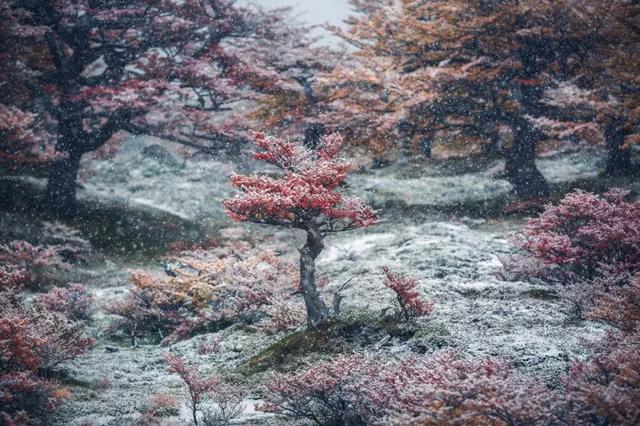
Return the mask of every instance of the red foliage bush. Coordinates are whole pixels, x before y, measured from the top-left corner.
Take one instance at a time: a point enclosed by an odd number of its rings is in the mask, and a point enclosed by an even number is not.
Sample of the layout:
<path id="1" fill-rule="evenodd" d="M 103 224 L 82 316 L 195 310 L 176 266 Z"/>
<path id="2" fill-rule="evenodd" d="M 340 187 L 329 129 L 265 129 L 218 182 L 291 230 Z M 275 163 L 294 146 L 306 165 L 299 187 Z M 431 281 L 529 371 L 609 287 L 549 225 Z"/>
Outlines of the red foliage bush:
<path id="1" fill-rule="evenodd" d="M 627 192 L 620 190 L 612 190 L 601 196 L 581 191 L 569 194 L 556 206 L 548 206 L 540 216 L 529 220 L 521 233 L 516 239 L 516 244 L 524 251 L 504 262 L 505 275 L 520 279 L 533 278 L 560 285 L 560 293 L 574 303 L 578 315 L 608 321 L 619 327 L 628 320 L 630 313 L 615 312 L 613 304 L 620 303 L 629 310 L 634 296 L 634 286 L 631 282 L 634 275 L 640 272 L 640 201 L 625 201 Z"/>
<path id="2" fill-rule="evenodd" d="M 293 373 L 273 375 L 267 383 L 267 393 L 263 410 L 280 413 L 296 418 L 310 420 L 319 425 L 364 424 L 378 423 L 385 424 L 485 424 L 500 425 L 544 423 L 550 419 L 553 395 L 535 381 L 517 377 L 506 364 L 490 359 L 478 362 L 464 360 L 452 353 L 444 352 L 422 360 L 408 359 L 397 361 L 386 361 L 358 355 L 339 358 Z"/>
<path id="3" fill-rule="evenodd" d="M 299 327 L 305 323 L 306 314 L 303 306 L 299 301 L 291 300 L 274 300 L 264 307 L 265 318 L 257 324 L 260 328 L 268 333 L 275 333 L 292 330 Z"/>
<path id="4" fill-rule="evenodd" d="M 63 313 L 68 317 L 75 320 L 87 320 L 90 316 L 94 297 L 90 295 L 84 285 L 75 283 L 65 288 L 61 287 L 56 287 L 52 289 L 47 293 L 39 294 L 35 297 L 35 303 L 47 310 Z"/>
<path id="5" fill-rule="evenodd" d="M 25 271 L 21 269 L 14 265 L 4 265 L 0 267 L 0 290 L 13 289 L 19 289 L 23 287 L 27 283 L 29 278 Z"/>
<path id="6" fill-rule="evenodd" d="M 71 320 L 61 313 L 45 310 L 37 306 L 26 304 L 20 295 L 14 291 L 2 291 L 0 295 L 0 359 L 0 393 L 4 401 L 0 408 L 0 413 L 8 419 L 15 419 L 22 412 L 30 417 L 37 417 L 54 408 L 62 395 L 61 389 L 50 377 L 54 368 L 60 363 L 81 354 L 92 343 L 92 339 L 85 337 L 82 324 Z"/>
<path id="7" fill-rule="evenodd" d="M 407 321 L 413 317 L 427 316 L 433 311 L 433 304 L 421 298 L 418 288 L 418 280 L 412 277 L 398 273 L 392 272 L 388 267 L 384 266 L 382 270 L 385 276 L 385 286 L 393 290 L 396 296 L 399 308 L 395 308 L 397 312 L 396 317 Z"/>
<path id="8" fill-rule="evenodd" d="M 626 331 L 636 330 L 640 330 L 640 275 L 636 275 L 632 280 L 618 280 L 611 285 L 603 285 L 598 287 L 599 291 L 595 292 L 593 307 L 588 313 L 588 318 L 596 320 L 600 320 Z"/>
<path id="9" fill-rule="evenodd" d="M 575 279 L 593 279 L 601 269 L 618 274 L 640 270 L 640 201 L 629 202 L 624 200 L 628 192 L 621 190 L 612 190 L 601 196 L 586 192 L 578 191 L 568 194 L 557 206 L 548 206 L 540 216 L 529 220 L 516 242 L 523 251 L 549 268 L 547 273 L 551 278 L 556 271 L 564 277 L 571 277 Z"/>
<path id="10" fill-rule="evenodd" d="M 605 340 L 596 345 L 591 359 L 583 362 L 573 362 L 569 373 L 564 379 L 566 391 L 562 420 L 568 424 L 619 425 L 635 425 L 640 424 L 640 353 L 640 333 L 636 332 L 609 334 Z"/>
<path id="11" fill-rule="evenodd" d="M 45 246 L 41 245 L 33 245 L 27 241 L 19 240 L 14 240 L 4 245 L 0 245 L 0 262 L 9 266 L 4 266 L 17 273 L 18 270 L 22 276 L 18 282 L 21 286 L 26 286 L 32 288 L 36 288 L 43 285 L 47 280 L 48 273 L 54 269 L 67 269 L 71 266 L 61 258 L 61 247 L 56 245 Z M 5 285 L 4 280 L 1 284 Z"/>
<path id="12" fill-rule="evenodd" d="M 185 364 L 183 360 L 172 354 L 166 354 L 165 360 L 169 366 L 169 371 L 178 375 L 188 388 L 189 395 L 190 399 L 189 404 L 194 424 L 198 425 L 198 416 L 199 406 L 206 394 L 211 392 L 218 388 L 220 384 L 220 380 L 215 377 L 202 378 L 196 370 Z"/>
<path id="13" fill-rule="evenodd" d="M 126 299 L 111 304 L 106 307 L 108 312 L 122 317 L 113 324 L 112 329 L 123 329 L 134 338 L 157 334 L 165 345 L 188 337 L 196 331 L 211 327 L 215 328 L 236 322 L 259 323 L 265 316 L 267 320 L 273 316 L 275 308 L 267 308 L 281 301 L 287 301 L 294 307 L 295 279 L 295 267 L 268 250 L 257 252 L 243 242 L 229 246 L 189 252 L 170 261 L 171 269 L 165 275 L 135 272 L 131 275 L 134 287 Z"/>

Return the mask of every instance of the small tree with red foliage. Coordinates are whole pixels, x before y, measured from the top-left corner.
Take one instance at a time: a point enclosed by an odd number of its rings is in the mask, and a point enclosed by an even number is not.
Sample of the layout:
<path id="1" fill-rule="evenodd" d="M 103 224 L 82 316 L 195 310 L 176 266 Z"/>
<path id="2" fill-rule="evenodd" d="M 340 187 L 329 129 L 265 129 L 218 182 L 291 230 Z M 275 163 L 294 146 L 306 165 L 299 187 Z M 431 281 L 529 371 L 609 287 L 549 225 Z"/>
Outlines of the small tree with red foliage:
<path id="1" fill-rule="evenodd" d="M 218 388 L 220 384 L 220 380 L 215 377 L 202 378 L 198 374 L 196 370 L 186 365 L 182 359 L 172 354 L 166 354 L 165 360 L 169 366 L 169 371 L 178 375 L 187 386 L 190 398 L 189 406 L 191 410 L 192 418 L 195 425 L 198 425 L 198 418 L 199 404 L 202 402 L 204 395 Z"/>
<path id="2" fill-rule="evenodd" d="M 398 273 L 392 272 L 386 265 L 382 269 L 385 276 L 384 285 L 392 290 L 396 295 L 399 309 L 396 316 L 407 321 L 413 317 L 419 317 L 429 315 L 433 309 L 433 304 L 421 298 L 420 294 L 417 288 L 418 282 L 415 278 Z"/>
<path id="3" fill-rule="evenodd" d="M 328 311 L 318 292 L 315 280 L 315 260 L 323 249 L 325 235 L 373 225 L 378 222 L 376 212 L 359 199 L 343 196 L 338 189 L 346 178 L 351 164 L 338 158 L 338 153 L 342 144 L 342 138 L 336 134 L 325 136 L 314 152 L 298 143 L 257 133 L 254 137 L 256 145 L 263 150 L 253 155 L 257 159 L 265 161 L 279 168 L 283 173 L 279 178 L 255 175 L 235 175 L 230 179 L 233 185 L 242 191 L 234 197 L 222 201 L 231 219 L 304 230 L 306 234 L 306 242 L 300 250 L 300 286 L 306 305 L 308 326 L 315 327 L 329 319 Z"/>

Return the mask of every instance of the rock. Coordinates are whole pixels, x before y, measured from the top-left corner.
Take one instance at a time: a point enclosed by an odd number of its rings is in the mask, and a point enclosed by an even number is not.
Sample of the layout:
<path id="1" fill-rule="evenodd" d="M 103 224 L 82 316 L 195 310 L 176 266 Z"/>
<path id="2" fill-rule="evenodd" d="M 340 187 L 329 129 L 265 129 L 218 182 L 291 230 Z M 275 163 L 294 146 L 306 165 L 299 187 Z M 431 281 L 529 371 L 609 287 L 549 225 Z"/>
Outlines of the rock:
<path id="1" fill-rule="evenodd" d="M 143 157 L 147 158 L 152 159 L 163 165 L 173 168 L 178 168 L 182 166 L 182 161 L 172 154 L 166 148 L 159 144 L 154 144 L 146 146 L 142 149 L 141 153 Z"/>

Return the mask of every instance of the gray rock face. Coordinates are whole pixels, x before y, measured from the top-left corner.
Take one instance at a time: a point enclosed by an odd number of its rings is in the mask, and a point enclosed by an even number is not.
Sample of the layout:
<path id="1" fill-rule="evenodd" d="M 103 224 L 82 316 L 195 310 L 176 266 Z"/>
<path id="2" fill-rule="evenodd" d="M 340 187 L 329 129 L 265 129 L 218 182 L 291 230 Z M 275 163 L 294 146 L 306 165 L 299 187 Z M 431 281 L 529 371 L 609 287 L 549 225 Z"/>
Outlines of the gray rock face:
<path id="1" fill-rule="evenodd" d="M 156 161 L 161 164 L 171 168 L 179 168 L 182 164 L 182 162 L 172 154 L 166 148 L 159 144 L 154 144 L 143 147 L 141 154 L 144 158 L 148 158 Z"/>

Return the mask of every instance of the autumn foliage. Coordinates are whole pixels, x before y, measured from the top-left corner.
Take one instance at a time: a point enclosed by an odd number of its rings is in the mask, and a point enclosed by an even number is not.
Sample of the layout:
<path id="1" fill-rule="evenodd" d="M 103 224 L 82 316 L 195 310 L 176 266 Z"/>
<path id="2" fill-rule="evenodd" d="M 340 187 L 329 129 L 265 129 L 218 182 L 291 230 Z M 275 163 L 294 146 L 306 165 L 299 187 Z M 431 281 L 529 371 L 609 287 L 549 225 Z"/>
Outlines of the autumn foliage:
<path id="1" fill-rule="evenodd" d="M 324 302 L 319 296 L 315 281 L 315 260 L 323 248 L 323 239 L 327 234 L 370 226 L 378 222 L 376 212 L 359 199 L 343 195 L 340 189 L 350 171 L 350 163 L 337 157 L 343 141 L 339 134 L 325 135 L 314 150 L 294 141 L 270 137 L 261 133 L 255 133 L 254 140 L 260 151 L 255 153 L 254 158 L 264 161 L 279 169 L 281 176 L 275 177 L 256 175 L 235 175 L 231 177 L 231 183 L 241 191 L 235 197 L 222 200 L 228 215 L 235 220 L 305 230 L 307 240 L 300 252 L 300 287 L 306 304 L 308 325 L 314 327 L 328 320 L 329 314 Z"/>
<path id="2" fill-rule="evenodd" d="M 550 408 L 553 395 L 533 379 L 519 377 L 504 363 L 497 360 L 468 361 L 451 352 L 442 352 L 426 358 L 395 360 L 356 355 L 339 358 L 291 373 L 274 374 L 267 383 L 268 393 L 265 398 L 265 406 L 261 409 L 285 414 L 291 417 L 310 420 L 319 425 L 360 424 L 374 424 L 380 422 L 384 424 L 490 424 L 497 425 L 542 423 L 552 419 Z"/>
<path id="3" fill-rule="evenodd" d="M 381 268 L 384 275 L 384 284 L 395 293 L 398 305 L 396 312 L 396 317 L 406 321 L 414 317 L 420 317 L 429 315 L 433 309 L 433 304 L 427 301 L 422 298 L 418 289 L 418 280 L 412 277 L 391 271 L 387 266 Z"/>
<path id="4" fill-rule="evenodd" d="M 575 279 L 586 279 L 593 278 L 599 269 L 605 269 L 611 273 L 616 274 L 640 270 L 640 201 L 625 201 L 628 192 L 620 190 L 612 190 L 601 196 L 586 192 L 579 191 L 566 195 L 557 206 L 548 206 L 541 215 L 528 221 L 521 236 L 517 241 L 519 247 L 536 259 L 553 268 L 561 270 Z"/>
<path id="5" fill-rule="evenodd" d="M 257 251 L 245 242 L 238 242 L 227 246 L 186 252 L 168 262 L 175 266 L 165 274 L 133 271 L 130 277 L 134 286 L 123 300 L 116 301 L 106 306 L 106 311 L 119 317 L 112 325 L 112 331 L 122 330 L 132 338 L 133 342 L 142 337 L 154 337 L 166 344 L 187 338 L 196 332 L 223 327 L 235 323 L 255 324 L 275 332 L 300 325 L 302 319 L 300 313 L 302 306 L 294 297 L 295 269 L 291 263 L 279 257 L 271 250 Z M 288 311 L 282 313 L 283 303 Z"/>
<path id="6" fill-rule="evenodd" d="M 0 411 L 5 423 L 11 424 L 9 418 L 18 421 L 21 417 L 38 418 L 56 406 L 65 392 L 51 377 L 55 367 L 64 361 L 71 359 L 84 352 L 92 343 L 92 339 L 85 336 L 83 324 L 70 319 L 62 313 L 47 310 L 36 305 L 26 303 L 20 294 L 12 290 L 0 291 L 0 302 L 2 309 L 0 316 L 0 392 L 3 401 Z"/>
<path id="7" fill-rule="evenodd" d="M 122 132 L 160 136 L 202 151 L 217 152 L 241 141 L 248 122 L 242 114 L 228 114 L 229 109 L 235 104 L 255 98 L 255 90 L 274 80 L 273 75 L 257 67 L 251 54 L 262 42 L 275 43 L 282 37 L 288 37 L 282 10 L 266 11 L 250 6 L 239 6 L 228 0 L 161 1 L 157 2 L 142 0 L 124 2 L 50 1 L 25 2 L 6 0 L 0 4 L 2 65 L 0 69 L 0 137 L 0 155 L 14 161 L 23 161 L 35 156 L 51 158 L 55 148 L 56 158 L 50 166 L 46 207 L 58 215 L 72 215 L 75 211 L 74 197 L 79 164 L 83 155 L 122 140 Z M 50 137 L 38 140 L 36 131 L 39 124 L 49 131 Z"/>

